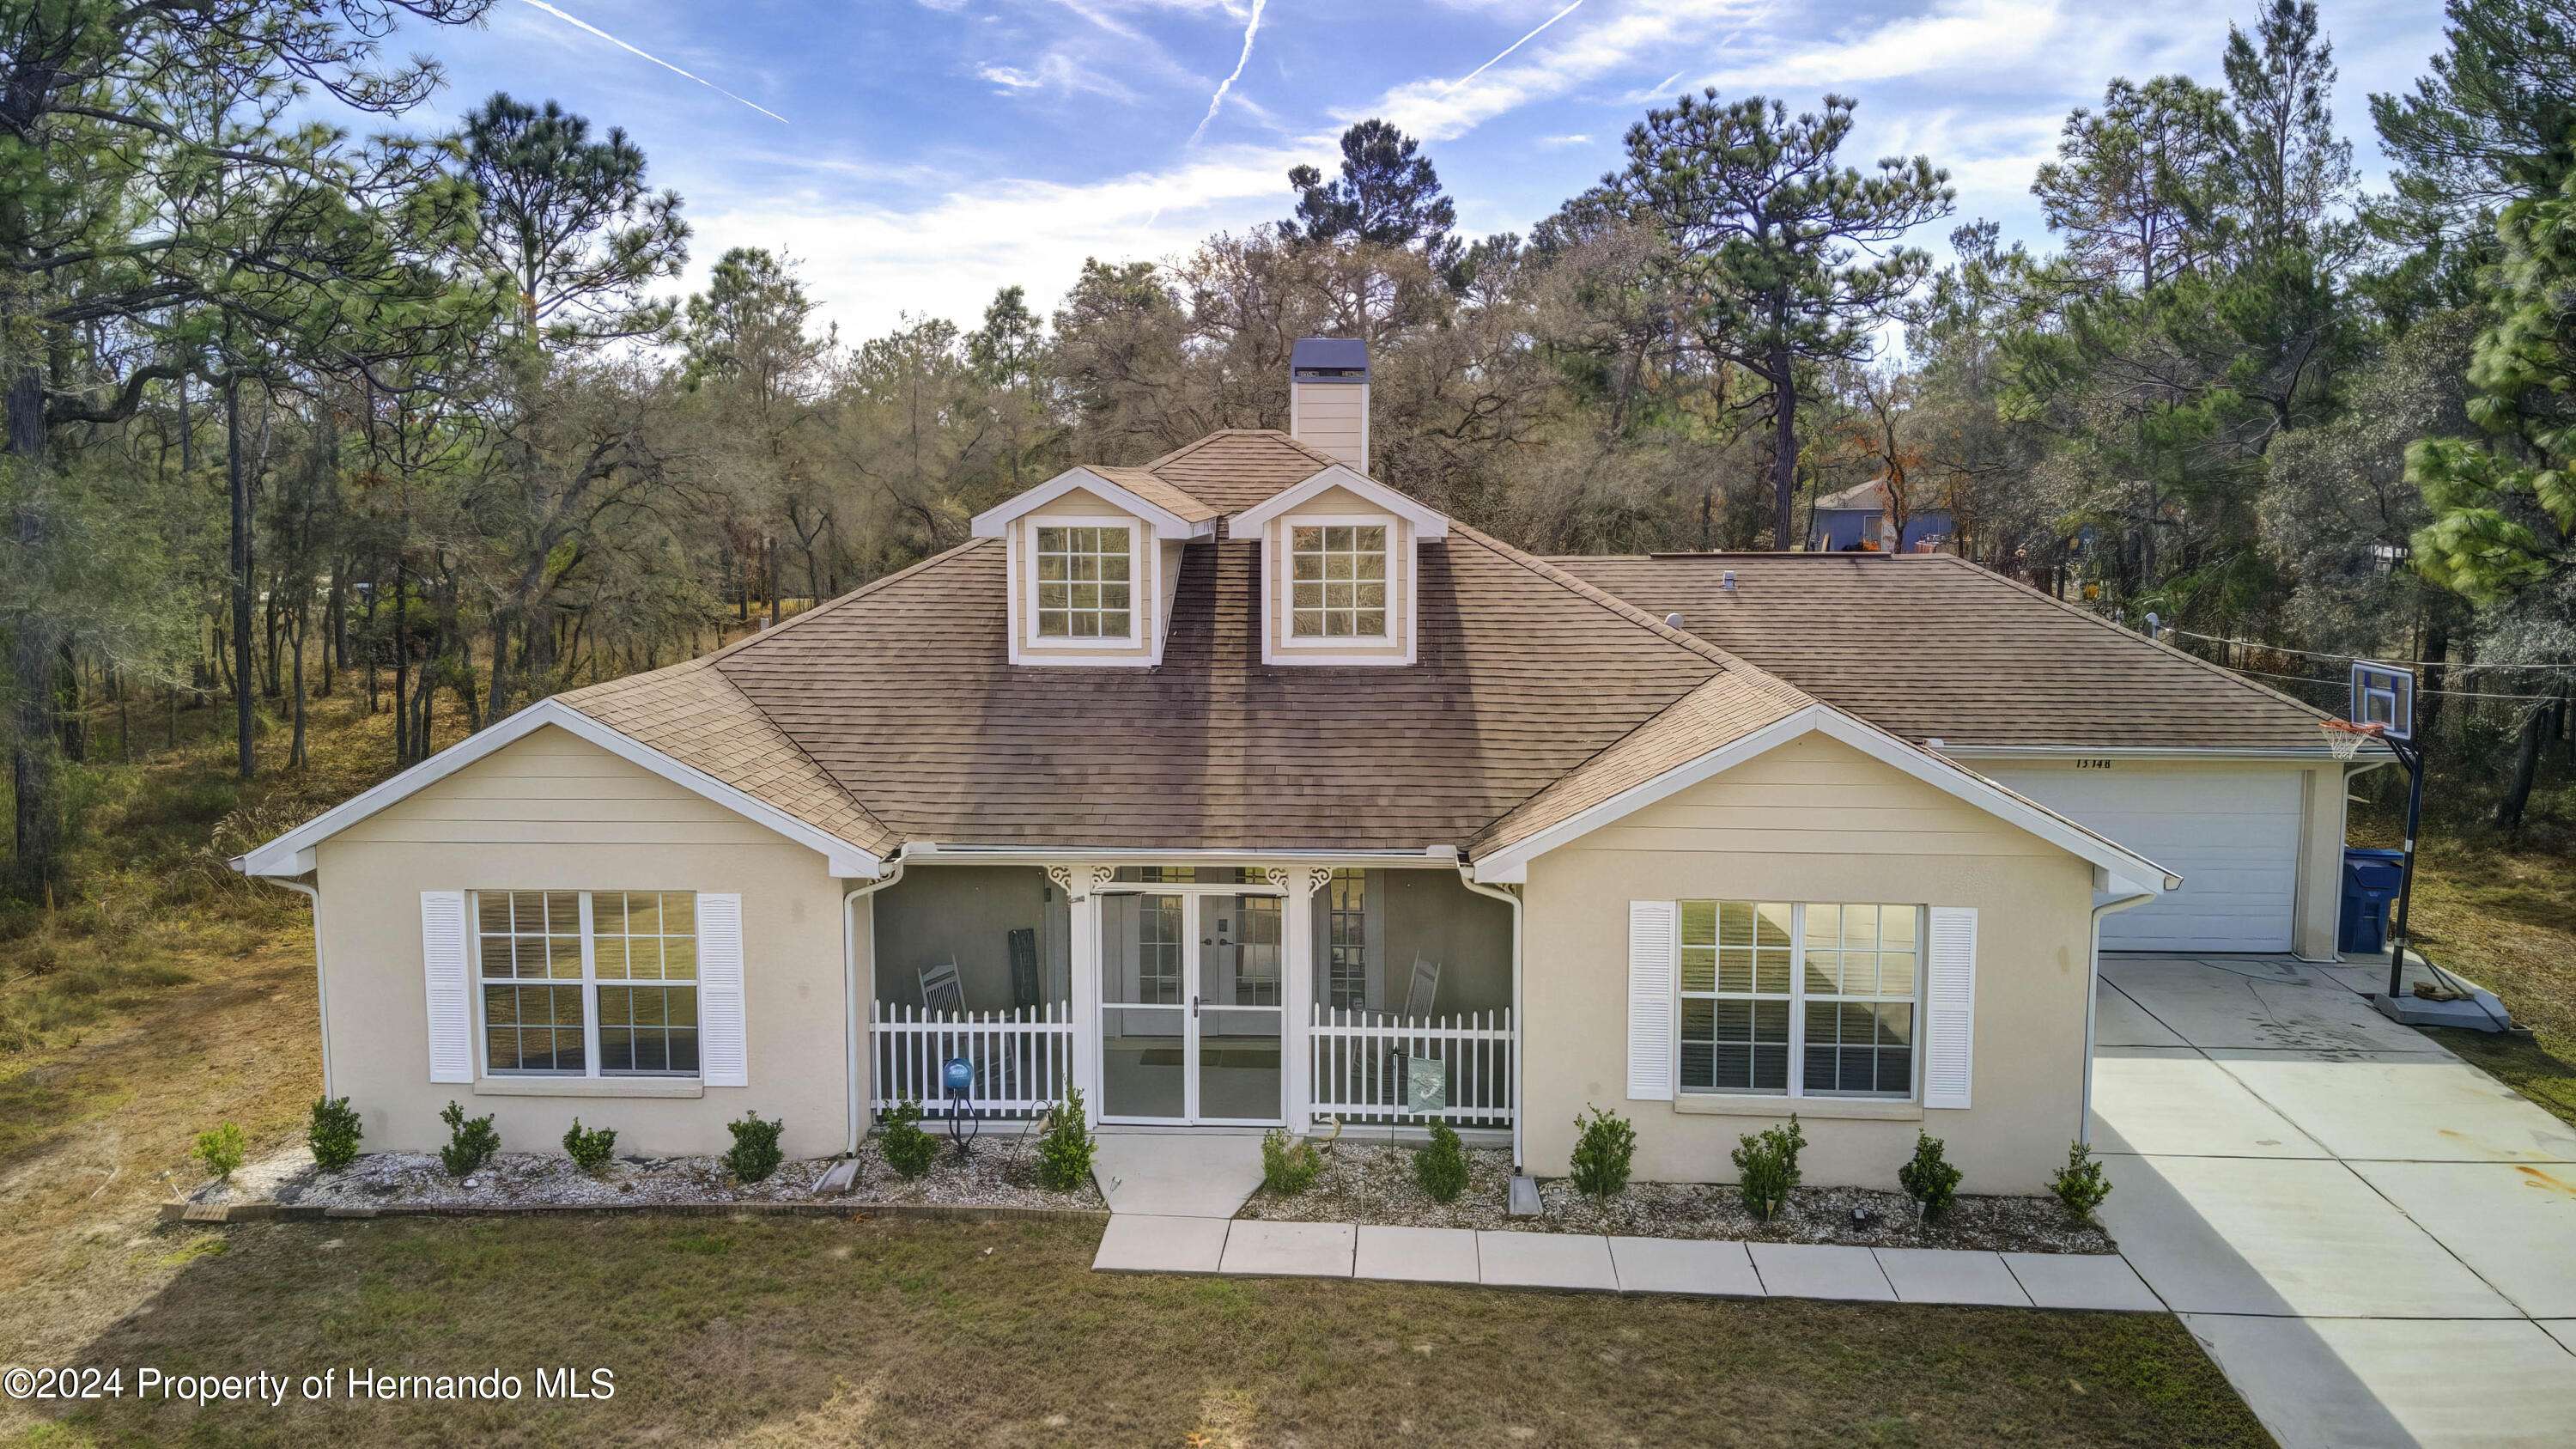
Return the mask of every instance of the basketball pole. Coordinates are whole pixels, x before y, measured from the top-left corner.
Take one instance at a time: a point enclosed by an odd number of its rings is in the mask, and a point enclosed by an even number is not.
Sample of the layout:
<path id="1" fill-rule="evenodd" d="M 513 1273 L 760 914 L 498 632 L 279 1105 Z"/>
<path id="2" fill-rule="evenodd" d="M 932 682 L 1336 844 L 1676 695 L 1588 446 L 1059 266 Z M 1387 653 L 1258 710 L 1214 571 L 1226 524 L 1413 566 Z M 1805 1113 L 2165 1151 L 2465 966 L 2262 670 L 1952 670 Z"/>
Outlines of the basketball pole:
<path id="1" fill-rule="evenodd" d="M 2388 995 L 2392 1010 L 2402 994 L 2402 971 L 2409 930 L 2409 914 L 2424 786 L 2423 758 L 2421 748 L 2411 742 L 2382 739 L 2409 771 L 2410 779 L 2404 834 L 2400 889 L 2392 935 Z"/>

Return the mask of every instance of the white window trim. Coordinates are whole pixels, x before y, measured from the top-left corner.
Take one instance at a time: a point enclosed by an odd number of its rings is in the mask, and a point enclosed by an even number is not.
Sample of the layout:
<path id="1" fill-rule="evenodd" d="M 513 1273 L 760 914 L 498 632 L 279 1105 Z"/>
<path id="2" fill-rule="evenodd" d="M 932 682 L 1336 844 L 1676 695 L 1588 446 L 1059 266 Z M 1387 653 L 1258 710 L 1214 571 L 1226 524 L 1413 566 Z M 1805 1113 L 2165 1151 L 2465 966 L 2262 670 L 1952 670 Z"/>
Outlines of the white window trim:
<path id="1" fill-rule="evenodd" d="M 1411 573 L 1405 575 L 1400 596 L 1397 572 L 1401 531 L 1398 518 L 1382 514 L 1339 513 L 1296 515 L 1279 521 L 1279 561 L 1276 569 L 1279 616 L 1278 644 L 1282 648 L 1303 651 L 1394 648 L 1401 640 L 1406 621 L 1399 615 L 1409 610 Z M 1294 576 L 1294 531 L 1299 528 L 1336 526 L 1385 528 L 1386 630 L 1380 634 L 1300 637 L 1295 634 L 1292 607 Z"/>
<path id="2" fill-rule="evenodd" d="M 1032 515 L 1021 520 L 1026 569 L 1025 588 L 1013 590 L 1012 598 L 1018 616 L 1012 620 L 1014 653 L 1042 654 L 1078 650 L 1132 650 L 1142 647 L 1147 601 L 1155 595 L 1138 519 L 1099 515 Z M 1130 601 L 1128 633 L 1123 637 L 1071 638 L 1044 637 L 1038 633 L 1039 529 L 1051 527 L 1124 528 L 1128 536 Z"/>
<path id="3" fill-rule="evenodd" d="M 469 981 L 475 1037 L 474 1060 L 478 1082 L 519 1082 L 702 1083 L 704 1074 L 704 1027 L 702 1013 L 699 1027 L 700 1066 L 694 1071 L 604 1071 L 601 1058 L 598 989 L 602 984 L 619 987 L 638 984 L 623 978 L 603 982 L 596 976 L 592 889 L 577 889 L 582 973 L 578 981 L 555 978 L 486 978 L 483 967 L 483 934 L 480 924 L 479 888 L 465 891 Z M 489 1027 L 486 1019 L 485 988 L 490 985 L 580 987 L 584 1005 L 584 1070 L 579 1073 L 548 1069 L 494 1069 L 489 1059 Z M 702 981 L 694 977 L 690 984 L 695 995 Z M 540 888 L 525 893 L 542 895 L 555 892 Z M 697 940 L 693 904 L 691 939 Z M 660 891 L 655 894 L 690 894 L 694 892 Z"/>
<path id="4" fill-rule="evenodd" d="M 1745 1089 L 1689 1087 L 1681 1081 L 1683 1003 L 1702 994 L 1684 992 L 1680 932 L 1684 906 L 1695 900 L 1760 904 L 1743 897 L 1686 897 L 1676 899 L 1674 918 L 1671 1032 L 1669 1043 L 1674 1101 L 1721 1099 L 1746 1102 L 1811 1101 L 1838 1104 L 1869 1103 L 1921 1106 L 1925 1060 L 1925 996 L 1929 961 L 1928 909 L 1920 904 L 1912 906 L 1916 916 L 1914 989 L 1907 999 L 1913 1007 L 1913 1039 L 1910 1050 L 1908 1092 L 1902 1097 L 1882 1093 L 1810 1092 L 1804 1088 L 1805 1008 L 1809 1001 L 1892 1003 L 1897 997 L 1810 996 L 1805 992 L 1806 914 L 1810 902 L 1792 901 L 1790 969 L 1788 1065 L 1786 1091 L 1768 1092 Z M 1901 902 L 1820 901 L 1812 904 L 1905 905 Z M 1718 1000 L 1777 1000 L 1773 997 L 1749 997 L 1740 995 L 1713 997 Z"/>

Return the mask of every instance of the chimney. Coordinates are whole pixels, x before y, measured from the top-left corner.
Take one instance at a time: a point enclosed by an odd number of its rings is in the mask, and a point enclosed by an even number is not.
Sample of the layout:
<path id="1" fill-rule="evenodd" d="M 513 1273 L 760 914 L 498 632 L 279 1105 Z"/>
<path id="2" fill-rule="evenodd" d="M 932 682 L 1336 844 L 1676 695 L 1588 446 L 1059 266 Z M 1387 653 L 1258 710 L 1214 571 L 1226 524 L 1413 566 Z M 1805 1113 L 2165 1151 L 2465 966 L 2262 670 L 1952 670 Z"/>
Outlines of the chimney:
<path id="1" fill-rule="evenodd" d="M 1368 470 L 1369 410 L 1369 366 L 1365 342 L 1356 339 L 1300 338 L 1292 348 L 1290 436 L 1365 475 Z"/>

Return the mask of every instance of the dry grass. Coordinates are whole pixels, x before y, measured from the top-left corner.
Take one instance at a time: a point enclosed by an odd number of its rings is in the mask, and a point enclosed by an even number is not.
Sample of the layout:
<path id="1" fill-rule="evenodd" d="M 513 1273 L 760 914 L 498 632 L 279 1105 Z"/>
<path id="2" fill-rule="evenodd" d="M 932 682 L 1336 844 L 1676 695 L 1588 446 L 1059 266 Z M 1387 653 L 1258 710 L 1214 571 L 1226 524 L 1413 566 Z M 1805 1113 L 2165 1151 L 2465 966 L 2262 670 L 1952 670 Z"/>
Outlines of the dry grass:
<path id="1" fill-rule="evenodd" d="M 1086 1268 L 1097 1232 L 1068 1224 L 955 1225 L 804 1219 L 587 1218 L 477 1222 L 419 1219 L 232 1227 L 149 1303 L 79 1350 L 80 1362 L 202 1372 L 360 1365 L 400 1372 L 613 1368 L 613 1404 L 339 1404 L 310 1408 L 89 1405 L 48 1431 L 62 1442 L 469 1442 L 485 1443 L 772 1442 L 1149 1444 L 1851 1442 L 1874 1443 L 2263 1444 L 2263 1433 L 2177 1323 L 2169 1317 L 1779 1302 L 1646 1300 L 1421 1286 L 1098 1275 Z"/>
<path id="2" fill-rule="evenodd" d="M 2576 1124 L 2576 861 L 2557 851 L 2437 848 L 2420 857 L 2410 922 L 2419 946 L 2433 960 L 2492 989 L 2527 1031 L 2501 1035 L 2455 1030 L 2433 1032 L 2446 1047 L 2484 1069 L 2563 1119 Z"/>

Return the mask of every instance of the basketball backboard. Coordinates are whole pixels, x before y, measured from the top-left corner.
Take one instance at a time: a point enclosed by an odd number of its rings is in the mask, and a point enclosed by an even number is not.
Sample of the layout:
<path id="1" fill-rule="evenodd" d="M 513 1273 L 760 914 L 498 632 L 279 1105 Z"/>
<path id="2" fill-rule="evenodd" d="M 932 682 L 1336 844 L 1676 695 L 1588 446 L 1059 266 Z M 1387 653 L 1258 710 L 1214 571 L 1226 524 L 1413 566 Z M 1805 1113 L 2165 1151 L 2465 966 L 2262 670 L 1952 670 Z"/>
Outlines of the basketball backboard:
<path id="1" fill-rule="evenodd" d="M 2357 659 L 2351 663 L 2349 717 L 2354 723 L 2377 725 L 2382 738 L 2401 741 L 2411 740 L 2416 677 L 2411 669 L 2381 662 Z"/>

